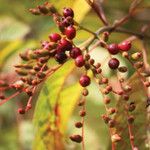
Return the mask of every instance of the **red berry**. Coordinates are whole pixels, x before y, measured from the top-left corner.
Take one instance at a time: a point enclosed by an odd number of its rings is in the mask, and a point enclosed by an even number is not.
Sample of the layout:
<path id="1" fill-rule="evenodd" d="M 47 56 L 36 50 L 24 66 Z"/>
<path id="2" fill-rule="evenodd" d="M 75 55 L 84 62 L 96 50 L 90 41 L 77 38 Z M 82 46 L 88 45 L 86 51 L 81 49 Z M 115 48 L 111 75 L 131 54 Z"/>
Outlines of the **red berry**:
<path id="1" fill-rule="evenodd" d="M 74 142 L 81 143 L 83 139 L 82 136 L 78 135 L 74 135 L 70 136 L 70 139 Z"/>
<path id="2" fill-rule="evenodd" d="M 79 83 L 80 83 L 82 87 L 85 87 L 89 85 L 91 81 L 89 76 L 85 75 L 84 75 L 80 77 Z"/>
<path id="3" fill-rule="evenodd" d="M 63 22 L 62 21 L 57 23 L 58 27 L 62 34 L 64 34 L 65 26 Z"/>
<path id="4" fill-rule="evenodd" d="M 70 51 L 70 57 L 75 58 L 82 54 L 82 53 L 80 49 L 81 48 L 75 47 Z"/>
<path id="5" fill-rule="evenodd" d="M 67 58 L 67 55 L 65 53 L 61 52 L 62 53 L 57 53 L 55 56 L 55 60 L 59 63 L 61 64 L 65 62 Z"/>
<path id="6" fill-rule="evenodd" d="M 81 128 L 83 126 L 82 122 L 76 122 L 75 125 L 76 128 Z"/>
<path id="7" fill-rule="evenodd" d="M 50 33 L 49 37 L 51 41 L 52 42 L 56 42 L 61 39 L 61 36 L 59 34 L 55 33 L 51 34 Z"/>
<path id="8" fill-rule="evenodd" d="M 60 41 L 59 46 L 58 44 L 58 49 L 62 51 L 70 51 L 72 48 L 72 43 L 65 38 L 62 38 Z"/>
<path id="9" fill-rule="evenodd" d="M 82 55 L 78 55 L 80 56 L 76 57 L 75 61 L 75 65 L 78 67 L 80 67 L 84 66 L 85 62 L 85 61 Z"/>
<path id="10" fill-rule="evenodd" d="M 63 12 L 64 17 L 68 17 L 69 16 L 74 17 L 74 13 L 72 9 L 70 8 L 65 8 L 64 7 Z"/>
<path id="11" fill-rule="evenodd" d="M 76 35 L 76 29 L 72 26 L 70 26 L 66 28 L 65 31 L 65 35 L 66 35 L 68 39 L 72 40 Z"/>
<path id="12" fill-rule="evenodd" d="M 64 18 L 62 22 L 62 23 L 64 27 L 68 27 L 70 25 L 74 25 L 74 21 L 72 17 L 68 16 L 69 17 Z"/>
<path id="13" fill-rule="evenodd" d="M 131 46 L 131 42 L 129 41 L 125 41 L 121 43 L 118 45 L 118 46 L 121 51 L 126 51 L 130 50 Z"/>
<path id="14" fill-rule="evenodd" d="M 118 53 L 119 51 L 118 45 L 114 43 L 109 45 L 108 46 L 108 50 L 110 54 L 114 55 Z"/>
<path id="15" fill-rule="evenodd" d="M 114 58 L 113 58 L 109 60 L 108 64 L 111 69 L 117 69 L 120 63 L 118 59 Z"/>
<path id="16" fill-rule="evenodd" d="M 25 114 L 25 110 L 23 108 L 19 108 L 18 111 L 19 114 Z"/>

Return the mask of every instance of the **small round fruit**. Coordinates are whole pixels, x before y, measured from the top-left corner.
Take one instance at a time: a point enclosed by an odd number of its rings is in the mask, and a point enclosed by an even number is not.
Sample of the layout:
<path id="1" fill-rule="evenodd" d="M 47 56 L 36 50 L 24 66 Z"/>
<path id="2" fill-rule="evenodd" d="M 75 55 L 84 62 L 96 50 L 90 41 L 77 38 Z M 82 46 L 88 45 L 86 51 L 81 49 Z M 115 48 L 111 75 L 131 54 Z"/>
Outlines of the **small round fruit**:
<path id="1" fill-rule="evenodd" d="M 61 38 L 61 36 L 57 33 L 53 33 L 49 35 L 49 38 L 51 42 L 56 42 L 60 40 Z"/>
<path id="2" fill-rule="evenodd" d="M 71 16 L 73 18 L 74 17 L 74 13 L 72 9 L 70 8 L 64 8 L 63 11 L 63 16 L 66 17 Z"/>
<path id="3" fill-rule="evenodd" d="M 114 58 L 113 58 L 109 60 L 108 64 L 111 69 L 117 69 L 120 63 L 118 59 Z"/>
<path id="4" fill-rule="evenodd" d="M 59 43 L 58 45 L 58 49 L 62 51 L 70 51 L 72 48 L 72 43 L 65 38 L 62 38 Z"/>
<path id="5" fill-rule="evenodd" d="M 19 108 L 18 111 L 19 114 L 25 114 L 25 109 L 21 108 Z"/>
<path id="6" fill-rule="evenodd" d="M 88 86 L 91 82 L 91 81 L 90 77 L 86 75 L 82 75 L 80 78 L 79 82 L 82 87 L 84 87 Z"/>
<path id="7" fill-rule="evenodd" d="M 119 49 L 122 51 L 129 51 L 131 49 L 131 45 L 132 46 L 130 41 L 124 41 L 118 45 Z"/>
<path id="8" fill-rule="evenodd" d="M 62 64 L 66 61 L 67 57 L 67 55 L 65 53 L 61 52 L 62 53 L 58 53 L 55 55 L 55 59 L 58 63 Z"/>
<path id="9" fill-rule="evenodd" d="M 71 49 L 70 53 L 70 57 L 72 57 L 74 59 L 78 57 L 78 56 L 82 54 L 81 49 L 77 47 L 75 47 Z"/>
<path id="10" fill-rule="evenodd" d="M 68 16 L 69 17 L 64 18 L 62 21 L 63 26 L 66 27 L 71 26 L 69 25 L 74 25 L 74 21 L 72 17 Z"/>
<path id="11" fill-rule="evenodd" d="M 75 65 L 78 67 L 80 67 L 84 66 L 85 62 L 85 61 L 82 55 L 78 55 L 80 56 L 76 57 L 75 61 Z"/>
<path id="12" fill-rule="evenodd" d="M 76 34 L 76 29 L 72 26 L 70 26 L 66 28 L 65 31 L 65 35 L 66 35 L 68 39 L 73 40 L 71 39 L 75 38 Z"/>
<path id="13" fill-rule="evenodd" d="M 114 55 L 118 53 L 119 51 L 118 44 L 113 43 L 107 46 L 109 47 L 107 48 L 110 54 Z"/>
<path id="14" fill-rule="evenodd" d="M 82 136 L 78 135 L 74 135 L 70 136 L 70 139 L 74 142 L 81 143 L 83 139 Z"/>

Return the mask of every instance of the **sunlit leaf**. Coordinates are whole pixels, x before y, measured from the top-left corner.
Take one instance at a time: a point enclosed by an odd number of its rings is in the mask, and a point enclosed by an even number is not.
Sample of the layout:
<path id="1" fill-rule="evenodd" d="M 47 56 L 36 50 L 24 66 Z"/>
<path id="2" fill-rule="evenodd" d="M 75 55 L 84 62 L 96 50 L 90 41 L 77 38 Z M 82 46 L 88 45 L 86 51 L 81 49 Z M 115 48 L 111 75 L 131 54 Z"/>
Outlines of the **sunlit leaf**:
<path id="1" fill-rule="evenodd" d="M 66 79 L 67 79 L 68 75 L 72 72 L 75 66 L 74 65 L 73 61 L 69 61 L 61 68 L 48 79 L 43 86 L 42 90 L 39 96 L 35 111 L 34 121 L 36 128 L 37 129 L 35 142 L 34 147 L 35 150 L 39 148 L 37 143 L 42 143 L 40 144 L 42 147 L 43 143 L 49 150 L 53 150 L 55 146 L 59 150 L 63 149 L 63 141 L 62 143 L 63 138 L 63 134 L 65 131 L 67 124 L 67 122 L 73 110 L 75 104 L 78 99 L 80 91 L 80 87 L 78 83 L 72 86 L 65 88 L 64 90 L 62 89 Z M 70 95 L 71 93 L 71 98 L 68 94 L 68 91 Z M 36 141 L 38 140 L 42 140 L 42 142 L 40 141 Z"/>
<path id="2" fill-rule="evenodd" d="M 71 116 L 72 112 L 74 109 L 75 104 L 76 104 L 78 99 L 80 95 L 81 89 L 82 89 L 80 85 L 77 82 L 77 84 L 70 86 L 63 90 L 60 94 L 59 103 L 60 101 L 59 107 L 60 105 L 60 122 L 59 126 L 62 133 L 64 133 L 66 130 L 67 124 Z M 68 94 L 69 92 L 69 96 Z"/>
<path id="3" fill-rule="evenodd" d="M 84 18 L 87 13 L 89 12 L 90 8 L 90 7 L 86 2 L 85 0 L 76 0 L 73 5 L 73 9 L 75 14 L 75 19 L 77 22 L 81 22 Z"/>
<path id="4" fill-rule="evenodd" d="M 9 41 L 23 38 L 30 30 L 30 29 L 27 25 L 12 18 L 7 17 L 5 18 L 0 18 L 0 22 L 2 22 L 2 24 L 0 24 L 0 41 Z"/>
<path id="5" fill-rule="evenodd" d="M 78 22 L 80 22 L 84 19 L 85 15 L 89 12 L 90 8 L 88 4 L 87 4 L 85 0 L 49 0 L 49 2 L 53 3 L 56 7 L 57 8 L 60 10 L 65 7 L 71 7 L 74 11 L 75 16 L 75 20 Z"/>
<path id="6" fill-rule="evenodd" d="M 0 51 L 0 57 L 1 55 L 0 60 L 0 67 L 2 67 L 3 63 L 6 62 L 7 59 L 14 53 L 15 53 L 15 52 L 22 43 L 22 41 L 15 41 L 11 43 L 10 44 Z"/>

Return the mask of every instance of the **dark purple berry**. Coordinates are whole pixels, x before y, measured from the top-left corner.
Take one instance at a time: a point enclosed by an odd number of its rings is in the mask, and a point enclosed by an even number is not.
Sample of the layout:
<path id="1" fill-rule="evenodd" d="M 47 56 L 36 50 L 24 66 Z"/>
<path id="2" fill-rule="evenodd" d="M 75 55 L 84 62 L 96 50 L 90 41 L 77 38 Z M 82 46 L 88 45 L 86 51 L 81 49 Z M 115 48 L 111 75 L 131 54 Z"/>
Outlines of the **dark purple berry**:
<path id="1" fill-rule="evenodd" d="M 81 48 L 75 47 L 71 49 L 73 50 L 70 51 L 70 57 L 74 58 L 74 59 L 83 53 L 82 52 L 80 49 Z"/>
<path id="2" fill-rule="evenodd" d="M 23 108 L 19 108 L 18 111 L 19 114 L 25 114 L 25 110 Z"/>
<path id="3" fill-rule="evenodd" d="M 74 25 L 74 21 L 72 17 L 68 16 L 69 17 L 64 18 L 62 22 L 63 26 L 66 27 L 71 26 L 69 25 Z"/>
<path id="4" fill-rule="evenodd" d="M 68 39 L 72 40 L 76 35 L 76 29 L 72 26 L 70 26 L 66 28 L 65 31 L 65 35 L 66 35 Z"/>
<path id="5" fill-rule="evenodd" d="M 82 122 L 76 122 L 75 125 L 76 128 L 81 128 L 83 126 Z"/>
<path id="6" fill-rule="evenodd" d="M 75 61 L 75 65 L 78 67 L 80 67 L 84 66 L 85 62 L 85 61 L 82 55 L 78 55 L 80 56 L 76 57 Z"/>
<path id="7" fill-rule="evenodd" d="M 118 46 L 121 51 L 129 51 L 131 49 L 131 45 L 132 46 L 130 41 L 125 41 L 121 43 L 118 45 Z"/>
<path id="8" fill-rule="evenodd" d="M 61 39 L 61 36 L 59 34 L 55 33 L 51 34 L 50 33 L 49 38 L 51 42 L 56 42 Z"/>
<path id="9" fill-rule="evenodd" d="M 64 34 L 65 28 L 65 26 L 63 22 L 61 21 L 62 22 L 58 22 L 57 25 L 62 34 Z"/>
<path id="10" fill-rule="evenodd" d="M 61 64 L 65 62 L 67 58 L 67 55 L 65 53 L 61 52 L 62 53 L 57 53 L 55 56 L 55 60 L 59 63 Z"/>
<path id="11" fill-rule="evenodd" d="M 79 82 L 82 87 L 85 87 L 89 85 L 91 81 L 90 77 L 86 75 L 82 75 L 80 78 Z"/>
<path id="12" fill-rule="evenodd" d="M 62 38 L 60 41 L 59 46 L 58 44 L 58 49 L 62 51 L 70 51 L 72 48 L 72 43 L 65 38 Z"/>
<path id="13" fill-rule="evenodd" d="M 108 48 L 109 53 L 113 55 L 117 54 L 119 51 L 118 45 L 114 43 L 109 45 L 108 44 L 107 50 Z"/>
<path id="14" fill-rule="evenodd" d="M 63 11 L 64 18 L 65 17 L 71 16 L 73 18 L 74 17 L 74 13 L 72 9 L 70 8 L 64 8 Z"/>
<path id="15" fill-rule="evenodd" d="M 70 136 L 70 139 L 74 142 L 81 143 L 82 141 L 82 136 L 78 135 L 74 135 Z"/>
<path id="16" fill-rule="evenodd" d="M 109 60 L 108 64 L 111 69 L 117 69 L 120 63 L 118 59 L 114 58 L 113 58 Z"/>

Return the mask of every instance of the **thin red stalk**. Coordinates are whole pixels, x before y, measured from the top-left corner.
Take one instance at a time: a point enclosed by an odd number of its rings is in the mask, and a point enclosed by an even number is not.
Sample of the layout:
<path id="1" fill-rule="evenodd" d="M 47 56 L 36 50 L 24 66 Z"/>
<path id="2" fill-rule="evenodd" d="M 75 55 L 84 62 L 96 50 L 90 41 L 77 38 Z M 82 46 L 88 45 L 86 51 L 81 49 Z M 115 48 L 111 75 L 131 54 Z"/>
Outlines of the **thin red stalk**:
<path id="1" fill-rule="evenodd" d="M 128 126 L 129 136 L 131 136 L 129 137 L 133 136 L 131 128 L 131 126 L 128 121 L 127 119 Z M 121 89 L 125 92 L 123 88 L 123 86 L 119 79 L 118 71 L 117 73 L 116 71 L 116 76 L 119 83 Z M 132 149 L 133 150 L 134 146 L 134 139 L 132 139 L 130 138 L 130 142 Z M 129 117 L 128 113 L 128 109 L 127 111 L 126 108 L 125 109 L 127 116 L 128 117 Z M 110 58 L 112 58 L 112 55 L 110 53 Z"/>
<path id="2" fill-rule="evenodd" d="M 133 14 L 135 10 L 142 0 L 134 0 L 131 4 L 130 6 L 129 13 L 125 16 L 119 20 L 115 23 L 114 24 L 114 28 L 116 28 L 122 25 L 128 21 L 131 16 L 133 16 Z"/>
<path id="3" fill-rule="evenodd" d="M 32 101 L 33 96 L 30 96 L 28 101 L 27 104 L 26 111 L 28 111 L 29 107 L 28 109 L 29 104 L 30 106 Z M 32 94 L 34 94 L 37 87 L 38 86 L 34 86 L 32 92 Z"/>
<path id="4" fill-rule="evenodd" d="M 22 92 L 17 92 L 12 95 L 8 97 L 0 102 L 0 106 L 8 101 L 21 93 Z"/>
<path id="5" fill-rule="evenodd" d="M 144 78 L 140 73 L 134 66 L 134 65 L 130 59 L 128 57 L 127 59 L 135 70 L 136 70 L 137 75 L 138 75 L 143 86 L 146 92 L 147 90 L 147 89 L 145 85 L 144 84 L 145 80 L 142 78 Z M 147 95 L 148 98 L 148 93 L 146 93 Z"/>
<path id="6" fill-rule="evenodd" d="M 114 141 L 113 143 L 111 139 L 112 150 L 115 150 L 116 148 Z M 108 111 L 107 113 L 108 108 L 106 104 L 105 105 L 105 101 L 104 103 L 103 101 L 106 112 L 106 113 L 109 117 Z M 113 134 L 113 132 L 109 126 L 109 130 L 110 136 L 111 138 Z M 105 96 L 102 91 L 101 87 L 100 86 L 100 90 L 104 100 Z"/>
<path id="7" fill-rule="evenodd" d="M 84 124 L 85 120 L 83 116 L 82 119 L 82 126 L 83 124 L 82 129 L 82 150 L 85 150 L 85 138 L 84 135 L 85 137 L 84 130 Z M 83 107 L 83 110 L 85 110 L 85 104 Z"/>
<path id="8" fill-rule="evenodd" d="M 132 150 L 134 150 L 135 146 L 134 145 L 134 137 L 132 133 L 132 127 L 128 122 L 128 130 L 130 138 L 130 142 Z M 132 140 L 132 138 L 133 138 L 133 139 Z"/>
<path id="9" fill-rule="evenodd" d="M 130 138 L 130 145 L 131 143 L 132 150 L 134 150 L 134 146 L 135 148 L 134 143 L 134 139 L 131 139 L 131 137 L 134 137 L 132 131 L 131 126 L 127 120 L 128 126 L 128 130 Z M 117 78 L 119 82 L 121 88 L 123 91 L 123 86 L 121 82 L 120 83 L 118 75 L 117 73 Z M 127 116 L 128 117 L 129 117 L 128 110 L 126 110 L 126 107 L 125 109 Z"/>

